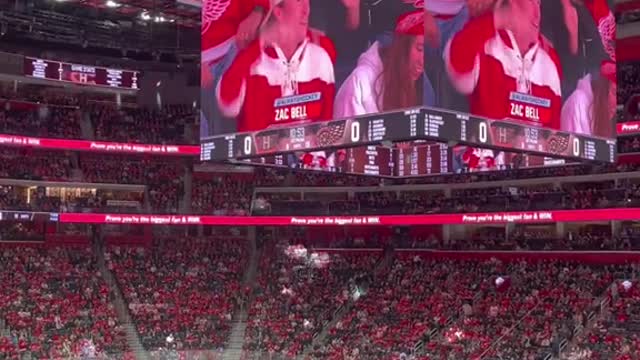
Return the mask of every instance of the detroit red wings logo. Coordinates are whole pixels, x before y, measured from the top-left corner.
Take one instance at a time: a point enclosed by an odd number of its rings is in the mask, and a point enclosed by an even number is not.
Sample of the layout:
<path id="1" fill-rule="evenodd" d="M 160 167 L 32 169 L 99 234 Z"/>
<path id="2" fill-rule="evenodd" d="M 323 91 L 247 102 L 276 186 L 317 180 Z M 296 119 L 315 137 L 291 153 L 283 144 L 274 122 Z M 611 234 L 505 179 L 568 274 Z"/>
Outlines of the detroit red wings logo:
<path id="1" fill-rule="evenodd" d="M 204 0 L 202 6 L 202 24 L 201 33 L 203 34 L 207 32 L 212 24 L 216 21 L 220 19 L 225 12 L 229 6 L 232 0 Z"/>
<path id="2" fill-rule="evenodd" d="M 599 31 L 601 35 L 602 40 L 605 50 L 609 56 L 612 61 L 616 61 L 615 43 L 616 35 L 616 23 L 613 15 L 610 11 L 608 15 L 600 19 L 598 26 Z"/>

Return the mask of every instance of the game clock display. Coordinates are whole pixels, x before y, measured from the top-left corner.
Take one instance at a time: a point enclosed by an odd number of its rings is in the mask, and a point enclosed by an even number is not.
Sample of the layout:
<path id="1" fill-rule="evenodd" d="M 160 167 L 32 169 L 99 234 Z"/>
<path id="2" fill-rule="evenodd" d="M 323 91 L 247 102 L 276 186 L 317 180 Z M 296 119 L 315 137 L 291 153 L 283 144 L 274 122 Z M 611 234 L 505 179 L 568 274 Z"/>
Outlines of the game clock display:
<path id="1" fill-rule="evenodd" d="M 139 90 L 139 84 L 138 84 L 140 73 L 135 71 L 107 68 L 76 64 L 47 60 L 29 57 L 25 57 L 24 70 L 25 76 L 42 79 L 67 82 L 78 84 L 124 89 Z"/>

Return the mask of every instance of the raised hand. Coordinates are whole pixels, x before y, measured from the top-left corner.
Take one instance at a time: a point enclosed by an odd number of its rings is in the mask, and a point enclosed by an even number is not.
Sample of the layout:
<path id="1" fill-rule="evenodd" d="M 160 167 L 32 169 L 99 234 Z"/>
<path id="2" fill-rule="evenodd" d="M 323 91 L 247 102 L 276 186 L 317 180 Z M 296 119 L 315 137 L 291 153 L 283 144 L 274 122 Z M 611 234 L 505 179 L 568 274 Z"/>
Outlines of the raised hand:
<path id="1" fill-rule="evenodd" d="M 579 22 L 577 10 L 573 4 L 571 0 L 561 0 L 563 8 L 564 14 L 564 20 L 568 33 L 569 39 L 570 50 L 572 54 L 576 54 L 578 50 L 578 32 Z"/>
<path id="2" fill-rule="evenodd" d="M 264 14 L 260 11 L 253 11 L 239 24 L 238 29 L 236 36 L 236 43 L 239 48 L 244 48 L 252 41 L 256 38 L 258 29 L 263 19 Z"/>
<path id="3" fill-rule="evenodd" d="M 467 5 L 469 10 L 470 16 L 474 17 L 482 15 L 486 13 L 492 9 L 496 3 L 496 0 L 467 0 Z"/>
<path id="4" fill-rule="evenodd" d="M 425 17 L 424 21 L 425 31 L 425 40 L 431 47 L 436 48 L 440 45 L 440 32 L 435 19 L 433 15 L 429 12 L 425 10 Z"/>
<path id="5" fill-rule="evenodd" d="M 345 8 L 349 9 L 358 8 L 359 8 L 360 4 L 360 0 L 341 0 L 341 2 Z"/>

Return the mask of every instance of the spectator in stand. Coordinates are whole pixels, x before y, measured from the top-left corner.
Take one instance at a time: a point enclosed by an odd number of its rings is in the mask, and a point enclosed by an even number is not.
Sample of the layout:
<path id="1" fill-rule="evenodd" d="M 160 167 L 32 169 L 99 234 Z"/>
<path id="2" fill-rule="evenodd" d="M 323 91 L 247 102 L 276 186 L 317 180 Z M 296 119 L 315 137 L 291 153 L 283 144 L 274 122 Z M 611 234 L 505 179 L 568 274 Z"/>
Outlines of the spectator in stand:
<path id="1" fill-rule="evenodd" d="M 636 153 L 640 152 L 640 137 L 636 136 L 628 137 L 618 138 L 618 148 L 619 152 L 624 153 Z"/>
<path id="2" fill-rule="evenodd" d="M 153 110 L 142 108 L 121 108 L 117 104 L 107 101 L 94 101 L 89 105 L 84 97 L 68 93 L 60 93 L 29 88 L 16 92 L 4 90 L 0 92 L 0 133 L 6 133 L 32 136 L 62 138 L 81 138 L 81 125 L 85 115 L 91 120 L 96 140 L 143 143 L 169 143 L 174 144 L 195 143 L 197 139 L 184 139 L 185 127 L 195 128 L 195 111 L 192 105 L 166 105 L 161 109 Z M 91 98 L 99 98 L 99 95 L 91 94 Z"/>
<path id="3" fill-rule="evenodd" d="M 565 185 L 559 189 L 552 186 L 540 186 L 536 188 L 520 188 L 512 187 L 508 190 L 503 188 L 474 188 L 452 191 L 450 197 L 445 197 L 443 191 L 418 192 L 399 192 L 399 198 L 396 191 L 355 192 L 355 199 L 335 199 L 327 197 L 315 199 L 282 199 L 274 197 L 266 190 L 260 192 L 261 200 L 271 211 L 255 215 L 299 215 L 338 214 L 345 211 L 366 215 L 388 215 L 406 213 L 416 214 L 435 213 L 460 213 L 568 209 L 608 208 L 617 207 L 633 207 L 640 199 L 640 195 L 635 184 L 620 182 L 616 187 L 610 182 Z"/>
<path id="4" fill-rule="evenodd" d="M 618 104 L 625 106 L 634 95 L 640 93 L 640 65 L 636 62 L 623 62 L 617 64 L 617 79 L 619 84 L 618 93 Z M 629 110 L 633 110 L 633 114 L 638 115 L 638 109 L 626 109 Z"/>
<path id="5" fill-rule="evenodd" d="M 0 148 L 0 177 L 29 180 L 37 180 L 66 181 L 70 179 L 71 173 L 71 164 L 69 158 L 58 153 L 38 150 L 14 148 Z"/>
<path id="6" fill-rule="evenodd" d="M 637 334 L 636 324 L 640 321 L 640 293 L 637 281 L 617 280 L 610 289 L 607 300 L 611 300 L 601 314 L 601 319 L 596 322 L 589 332 L 576 337 L 573 342 L 573 346 L 562 359 L 568 360 L 590 360 L 595 359 L 634 360 L 640 352 L 640 338 Z"/>

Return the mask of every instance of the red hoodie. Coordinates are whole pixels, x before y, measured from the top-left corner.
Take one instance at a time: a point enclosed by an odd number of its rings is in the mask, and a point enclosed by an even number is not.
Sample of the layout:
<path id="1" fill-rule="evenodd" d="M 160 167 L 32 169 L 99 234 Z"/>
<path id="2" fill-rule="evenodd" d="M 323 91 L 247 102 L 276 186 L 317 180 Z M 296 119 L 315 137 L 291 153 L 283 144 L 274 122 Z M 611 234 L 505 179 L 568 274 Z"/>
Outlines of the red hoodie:
<path id="1" fill-rule="evenodd" d="M 310 33 L 307 38 L 299 47 L 290 60 L 286 59 L 280 50 L 274 47 L 262 49 L 258 39 L 240 52 L 230 67 L 222 77 L 216 89 L 216 96 L 222 112 L 229 117 L 237 117 L 238 124 L 237 130 L 241 132 L 262 130 L 270 126 L 304 121 L 331 120 L 333 112 L 333 101 L 335 93 L 333 62 L 335 58 L 335 50 L 330 39 L 322 36 L 317 42 L 312 42 Z"/>
<path id="2" fill-rule="evenodd" d="M 444 56 L 447 69 L 453 85 L 460 92 L 469 96 L 470 108 L 473 114 L 487 117 L 491 119 L 512 119 L 535 125 L 556 129 L 560 129 L 561 95 L 561 69 L 558 56 L 554 49 L 542 37 L 523 57 L 515 46 L 513 36 L 508 31 L 496 31 L 492 13 L 469 21 L 447 44 Z"/>

